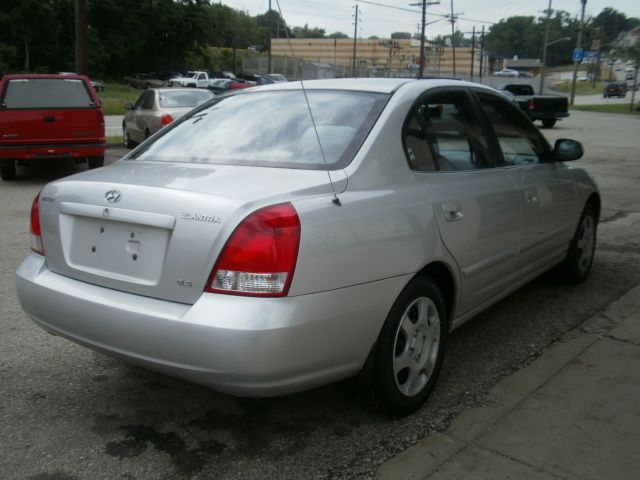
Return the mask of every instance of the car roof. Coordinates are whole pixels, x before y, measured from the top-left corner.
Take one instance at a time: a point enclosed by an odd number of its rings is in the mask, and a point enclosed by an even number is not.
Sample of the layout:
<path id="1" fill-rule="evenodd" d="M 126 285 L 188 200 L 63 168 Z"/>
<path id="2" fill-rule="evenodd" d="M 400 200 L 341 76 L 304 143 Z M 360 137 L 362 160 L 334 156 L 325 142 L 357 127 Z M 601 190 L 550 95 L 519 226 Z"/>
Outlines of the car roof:
<path id="1" fill-rule="evenodd" d="M 340 90 L 392 94 L 403 86 L 416 85 L 420 85 L 426 87 L 453 86 L 479 87 L 490 88 L 481 84 L 453 79 L 436 78 L 430 79 L 400 78 L 346 78 L 340 79 L 304 80 L 304 88 L 318 90 Z M 291 81 L 287 83 L 278 83 L 247 89 L 247 91 L 290 90 L 298 90 L 302 88 L 300 81 Z"/>
<path id="2" fill-rule="evenodd" d="M 157 88 L 147 89 L 150 90 L 155 90 L 162 93 L 163 92 L 179 92 L 183 91 L 200 92 L 208 92 L 213 93 L 210 90 L 202 88 L 183 88 L 167 87 L 165 88 Z"/>
<path id="3" fill-rule="evenodd" d="M 16 79 L 44 79 L 48 78 L 73 79 L 89 79 L 86 76 L 77 74 L 9 74 L 2 77 L 7 80 Z"/>

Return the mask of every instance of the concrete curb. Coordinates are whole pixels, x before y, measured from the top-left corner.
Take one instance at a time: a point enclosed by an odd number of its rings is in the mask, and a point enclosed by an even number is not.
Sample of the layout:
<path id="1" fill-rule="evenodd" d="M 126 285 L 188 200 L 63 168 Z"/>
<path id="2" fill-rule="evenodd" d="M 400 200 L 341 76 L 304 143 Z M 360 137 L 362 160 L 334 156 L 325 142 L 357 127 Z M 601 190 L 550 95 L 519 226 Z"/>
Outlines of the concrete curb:
<path id="1" fill-rule="evenodd" d="M 640 345 L 639 329 L 631 326 L 631 317 L 640 310 L 640 285 L 633 288 L 620 298 L 609 305 L 606 310 L 591 317 L 577 328 L 588 333 L 568 341 L 554 344 L 530 365 L 516 372 L 503 380 L 489 392 L 495 398 L 495 402 L 489 405 L 463 411 L 453 422 L 446 432 L 431 435 L 380 466 L 376 473 L 376 478 L 383 480 L 390 479 L 425 479 L 432 475 L 449 460 L 464 449 L 475 448 L 471 444 L 495 425 L 523 402 L 546 384 L 567 366 L 599 340 L 606 337 Z"/>

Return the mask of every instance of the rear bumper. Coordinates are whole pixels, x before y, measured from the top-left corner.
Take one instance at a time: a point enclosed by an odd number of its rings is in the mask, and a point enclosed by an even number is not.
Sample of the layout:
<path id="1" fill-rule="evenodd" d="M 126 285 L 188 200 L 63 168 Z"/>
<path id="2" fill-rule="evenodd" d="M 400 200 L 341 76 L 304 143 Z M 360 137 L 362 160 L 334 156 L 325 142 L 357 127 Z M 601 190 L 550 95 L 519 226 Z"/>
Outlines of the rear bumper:
<path id="1" fill-rule="evenodd" d="M 532 120 L 544 120 L 564 118 L 569 117 L 569 112 L 542 112 L 528 111 L 527 113 Z"/>
<path id="2" fill-rule="evenodd" d="M 283 298 L 258 298 L 205 294 L 193 305 L 169 302 L 113 290 L 81 282 L 51 272 L 42 257 L 31 253 L 17 271 L 16 282 L 19 299 L 24 309 L 38 325 L 45 330 L 91 348 L 148 368 L 209 386 L 219 391 L 246 396 L 272 396 L 307 389 L 354 375 L 359 371 L 377 337 L 392 303 L 408 279 L 404 276 L 352 287 L 309 295 Z"/>
<path id="3" fill-rule="evenodd" d="M 100 157 L 104 157 L 105 147 L 104 138 L 102 143 L 70 144 L 48 144 L 26 145 L 0 145 L 0 159 L 30 160 L 37 159 L 58 159 L 77 158 Z"/>

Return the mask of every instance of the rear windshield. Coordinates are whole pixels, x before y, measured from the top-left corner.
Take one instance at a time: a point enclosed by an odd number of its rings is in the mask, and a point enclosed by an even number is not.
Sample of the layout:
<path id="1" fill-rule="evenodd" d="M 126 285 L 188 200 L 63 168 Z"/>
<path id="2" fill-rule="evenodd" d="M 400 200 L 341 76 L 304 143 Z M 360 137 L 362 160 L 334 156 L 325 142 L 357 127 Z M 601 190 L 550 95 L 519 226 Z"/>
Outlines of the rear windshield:
<path id="1" fill-rule="evenodd" d="M 308 102 L 315 122 L 315 130 L 304 94 L 301 90 L 282 91 L 258 91 L 225 96 L 211 102 L 189 114 L 181 121 L 135 151 L 129 158 L 154 161 L 267 166 L 308 169 L 324 169 L 323 152 L 329 168 L 341 168 L 351 161 L 371 129 L 388 98 L 386 94 L 344 91 L 307 91 Z"/>
<path id="2" fill-rule="evenodd" d="M 210 99 L 214 96 L 212 92 L 208 90 L 194 91 L 187 91 L 177 90 L 175 91 L 163 91 L 159 92 L 159 103 L 161 108 L 183 108 L 188 107 L 193 108 L 201 104 Z"/>
<path id="3" fill-rule="evenodd" d="M 2 101 L 3 107 L 8 109 L 53 108 L 87 108 L 95 105 L 84 82 L 79 79 L 45 78 L 47 79 L 11 79 L 7 84 Z"/>
<path id="4" fill-rule="evenodd" d="M 534 93 L 533 88 L 529 85 L 508 85 L 504 87 L 504 89 L 512 93 L 519 96 L 522 95 L 526 96 L 527 95 L 533 95 Z"/>

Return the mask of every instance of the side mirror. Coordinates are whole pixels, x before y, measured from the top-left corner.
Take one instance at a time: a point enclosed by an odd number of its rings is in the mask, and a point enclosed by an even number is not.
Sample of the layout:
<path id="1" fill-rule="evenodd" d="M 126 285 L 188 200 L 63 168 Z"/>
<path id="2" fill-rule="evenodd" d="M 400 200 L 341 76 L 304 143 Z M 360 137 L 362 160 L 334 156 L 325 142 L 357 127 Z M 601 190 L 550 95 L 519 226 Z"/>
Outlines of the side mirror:
<path id="1" fill-rule="evenodd" d="M 132 110 L 134 109 L 134 105 L 132 103 L 128 103 L 124 105 L 124 108 L 127 110 Z"/>
<path id="2" fill-rule="evenodd" d="M 553 151 L 553 157 L 555 161 L 570 161 L 580 159 L 584 153 L 581 143 L 570 139 L 558 139 L 555 143 Z"/>

